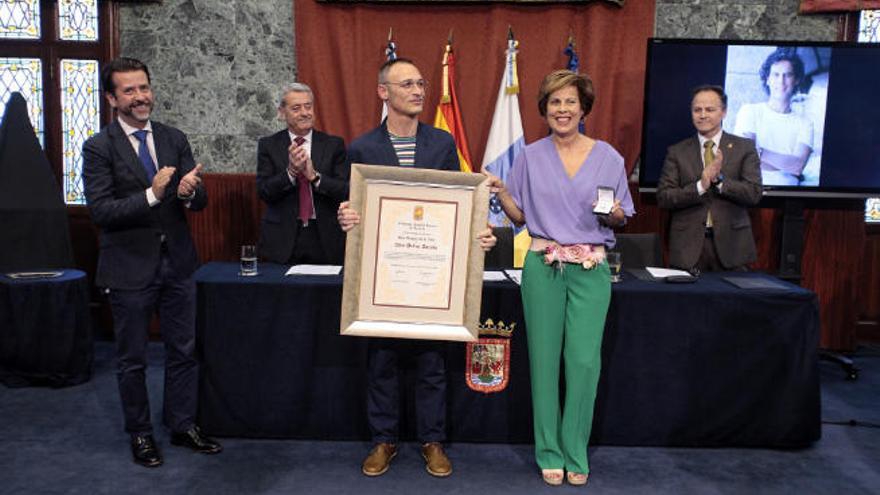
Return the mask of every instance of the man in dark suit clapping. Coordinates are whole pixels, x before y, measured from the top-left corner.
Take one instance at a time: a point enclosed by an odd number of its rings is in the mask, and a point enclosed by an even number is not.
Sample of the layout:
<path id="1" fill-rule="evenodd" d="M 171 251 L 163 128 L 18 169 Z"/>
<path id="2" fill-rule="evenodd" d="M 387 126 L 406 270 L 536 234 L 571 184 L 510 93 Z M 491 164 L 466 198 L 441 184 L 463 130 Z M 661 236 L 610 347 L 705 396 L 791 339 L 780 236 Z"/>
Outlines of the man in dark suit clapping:
<path id="1" fill-rule="evenodd" d="M 671 223 L 669 231 L 669 261 L 672 266 L 695 272 L 745 269 L 745 265 L 756 259 L 756 250 L 747 207 L 758 205 L 762 195 L 760 161 L 753 141 L 722 132 L 722 121 L 726 114 L 727 96 L 720 86 L 701 86 L 692 91 L 691 114 L 697 134 L 671 146 L 668 150 L 657 189 L 658 206 L 671 210 Z"/>
<path id="2" fill-rule="evenodd" d="M 178 129 L 150 120 L 153 102 L 149 71 L 142 62 L 129 58 L 119 58 L 108 63 L 101 71 L 103 91 L 117 118 L 100 132 L 86 141 L 83 147 L 83 176 L 86 200 L 93 220 L 100 229 L 100 251 L 95 284 L 107 289 L 113 315 L 116 343 L 118 384 L 124 413 L 125 429 L 131 436 L 131 449 L 135 462 L 152 468 L 162 464 L 162 457 L 153 438 L 148 397 L 145 383 L 146 349 L 151 318 L 158 310 L 166 354 L 163 422 L 171 431 L 171 443 L 209 454 L 221 452 L 221 445 L 201 433 L 195 423 L 198 380 L 198 363 L 195 356 L 195 283 L 192 276 L 199 263 L 184 210 L 201 210 L 207 205 L 207 198 L 199 176 L 202 165 L 196 165 L 186 136 Z"/>
<path id="3" fill-rule="evenodd" d="M 283 264 L 343 264 L 345 237 L 338 224 L 336 214 L 341 201 L 347 198 L 350 168 L 342 138 L 326 134 L 314 129 L 314 94 L 306 84 L 294 83 L 282 88 L 278 111 L 280 119 L 286 122 L 287 128 L 272 135 L 259 139 L 258 146 L 257 184 L 259 196 L 267 207 L 261 223 L 259 248 L 260 256 L 267 261 Z"/>

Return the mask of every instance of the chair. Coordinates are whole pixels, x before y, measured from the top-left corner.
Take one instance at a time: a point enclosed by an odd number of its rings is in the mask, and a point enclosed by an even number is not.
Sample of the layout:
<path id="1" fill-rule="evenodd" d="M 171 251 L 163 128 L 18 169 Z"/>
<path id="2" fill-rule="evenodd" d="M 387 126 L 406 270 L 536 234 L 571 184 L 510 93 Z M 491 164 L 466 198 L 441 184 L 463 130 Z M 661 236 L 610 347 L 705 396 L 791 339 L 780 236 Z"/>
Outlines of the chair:
<path id="1" fill-rule="evenodd" d="M 615 235 L 616 237 L 616 245 L 611 251 L 620 252 L 624 268 L 631 269 L 645 268 L 647 266 L 659 267 L 663 265 L 662 252 L 658 233 L 619 233 Z"/>
<path id="2" fill-rule="evenodd" d="M 485 253 L 485 269 L 505 269 L 513 267 L 513 256 L 514 252 L 513 248 L 514 236 L 512 227 L 492 227 L 493 233 L 497 239 L 497 244 L 489 251 Z"/>

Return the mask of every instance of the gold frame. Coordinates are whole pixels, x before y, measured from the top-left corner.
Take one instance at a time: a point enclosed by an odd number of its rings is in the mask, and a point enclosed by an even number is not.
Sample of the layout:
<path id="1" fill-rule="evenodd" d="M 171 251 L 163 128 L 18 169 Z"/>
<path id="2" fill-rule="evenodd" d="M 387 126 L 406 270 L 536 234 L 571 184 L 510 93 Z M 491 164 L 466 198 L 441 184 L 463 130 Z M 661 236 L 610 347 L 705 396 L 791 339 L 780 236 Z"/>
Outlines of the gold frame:
<path id="1" fill-rule="evenodd" d="M 486 175 L 417 168 L 394 167 L 353 163 L 351 170 L 350 207 L 361 214 L 361 223 L 347 233 L 340 331 L 341 335 L 460 341 L 477 341 L 483 281 L 484 255 L 476 234 L 487 227 L 489 194 Z M 402 202 L 454 204 L 455 221 L 450 252 L 448 285 L 450 303 L 445 307 L 377 304 L 377 267 L 386 259 L 378 256 L 380 237 L 396 227 L 379 223 L 383 219 L 381 203 L 385 199 Z M 466 257 L 466 264 L 455 265 L 459 257 Z M 447 272 L 438 270 L 441 275 Z"/>

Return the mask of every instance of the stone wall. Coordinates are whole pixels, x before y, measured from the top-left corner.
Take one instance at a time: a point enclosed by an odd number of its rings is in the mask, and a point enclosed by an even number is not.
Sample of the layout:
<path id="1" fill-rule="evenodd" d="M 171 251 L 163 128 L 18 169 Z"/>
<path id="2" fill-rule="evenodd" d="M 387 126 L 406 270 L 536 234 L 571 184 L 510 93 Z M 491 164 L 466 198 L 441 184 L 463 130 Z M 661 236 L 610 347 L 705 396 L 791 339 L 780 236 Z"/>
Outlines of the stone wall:
<path id="1" fill-rule="evenodd" d="M 197 160 L 205 163 L 209 172 L 254 172 L 256 165 L 256 139 L 282 128 L 276 117 L 277 88 L 284 82 L 295 80 L 293 9 L 292 0 L 165 0 L 159 3 L 123 4 L 120 10 L 121 54 L 142 59 L 151 68 L 156 100 L 155 118 L 183 129 L 189 136 Z M 786 39 L 834 40 L 837 32 L 836 16 L 797 16 L 798 0 L 656 0 L 656 37 L 673 37 L 751 39 Z"/>
<path id="2" fill-rule="evenodd" d="M 209 172 L 254 172 L 256 165 L 256 139 L 284 127 L 276 119 L 277 89 L 283 82 L 295 80 L 294 42 L 291 0 L 165 0 L 160 3 L 123 4 L 120 9 L 120 36 L 121 54 L 141 59 L 149 66 L 154 86 L 156 105 L 154 116 L 157 120 L 179 127 L 188 134 L 197 161 L 203 162 Z"/>
<path id="3" fill-rule="evenodd" d="M 775 40 L 801 40 L 834 41 L 837 35 L 837 15 L 814 15 L 806 16 L 798 15 L 799 0 L 656 0 L 655 37 L 739 39 L 750 40 L 768 39 Z"/>

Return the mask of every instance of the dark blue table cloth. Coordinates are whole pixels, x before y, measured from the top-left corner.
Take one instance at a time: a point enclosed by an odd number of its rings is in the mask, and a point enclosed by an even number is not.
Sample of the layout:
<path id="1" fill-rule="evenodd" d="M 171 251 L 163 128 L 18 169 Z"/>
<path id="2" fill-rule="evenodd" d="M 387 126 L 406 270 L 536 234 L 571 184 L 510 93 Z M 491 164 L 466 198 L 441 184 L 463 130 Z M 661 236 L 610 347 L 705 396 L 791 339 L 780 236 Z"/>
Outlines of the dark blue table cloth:
<path id="1" fill-rule="evenodd" d="M 603 360 L 592 442 L 611 445 L 750 446 L 794 447 L 808 445 L 820 437 L 819 389 L 817 354 L 819 331 L 817 296 L 805 289 L 756 273 L 736 274 L 777 283 L 775 289 L 741 289 L 722 278 L 730 274 L 706 274 L 695 284 L 665 284 L 624 275 L 624 282 L 614 285 L 603 345 Z M 237 263 L 210 263 L 198 270 L 198 344 L 203 363 L 200 386 L 199 421 L 208 433 L 224 436 L 369 440 L 365 408 L 367 338 L 339 336 L 342 276 L 283 276 L 286 267 L 261 264 L 258 277 L 239 277 Z M 488 395 L 471 391 L 465 384 L 465 344 L 447 342 L 448 432 L 450 441 L 532 442 L 532 426 L 527 351 L 519 288 L 511 282 L 491 282 L 484 285 L 481 317 L 518 323 L 512 341 L 510 384 L 505 391 Z M 409 365 L 401 381 L 402 437 L 414 438 L 413 387 L 414 369 Z"/>
<path id="2" fill-rule="evenodd" d="M 41 385 L 58 387 L 79 384 L 90 379 L 93 356 L 93 343 L 89 309 L 89 289 L 85 273 L 79 270 L 65 269 L 59 277 L 18 279 L 0 273 L 0 382 L 11 387 Z"/>

